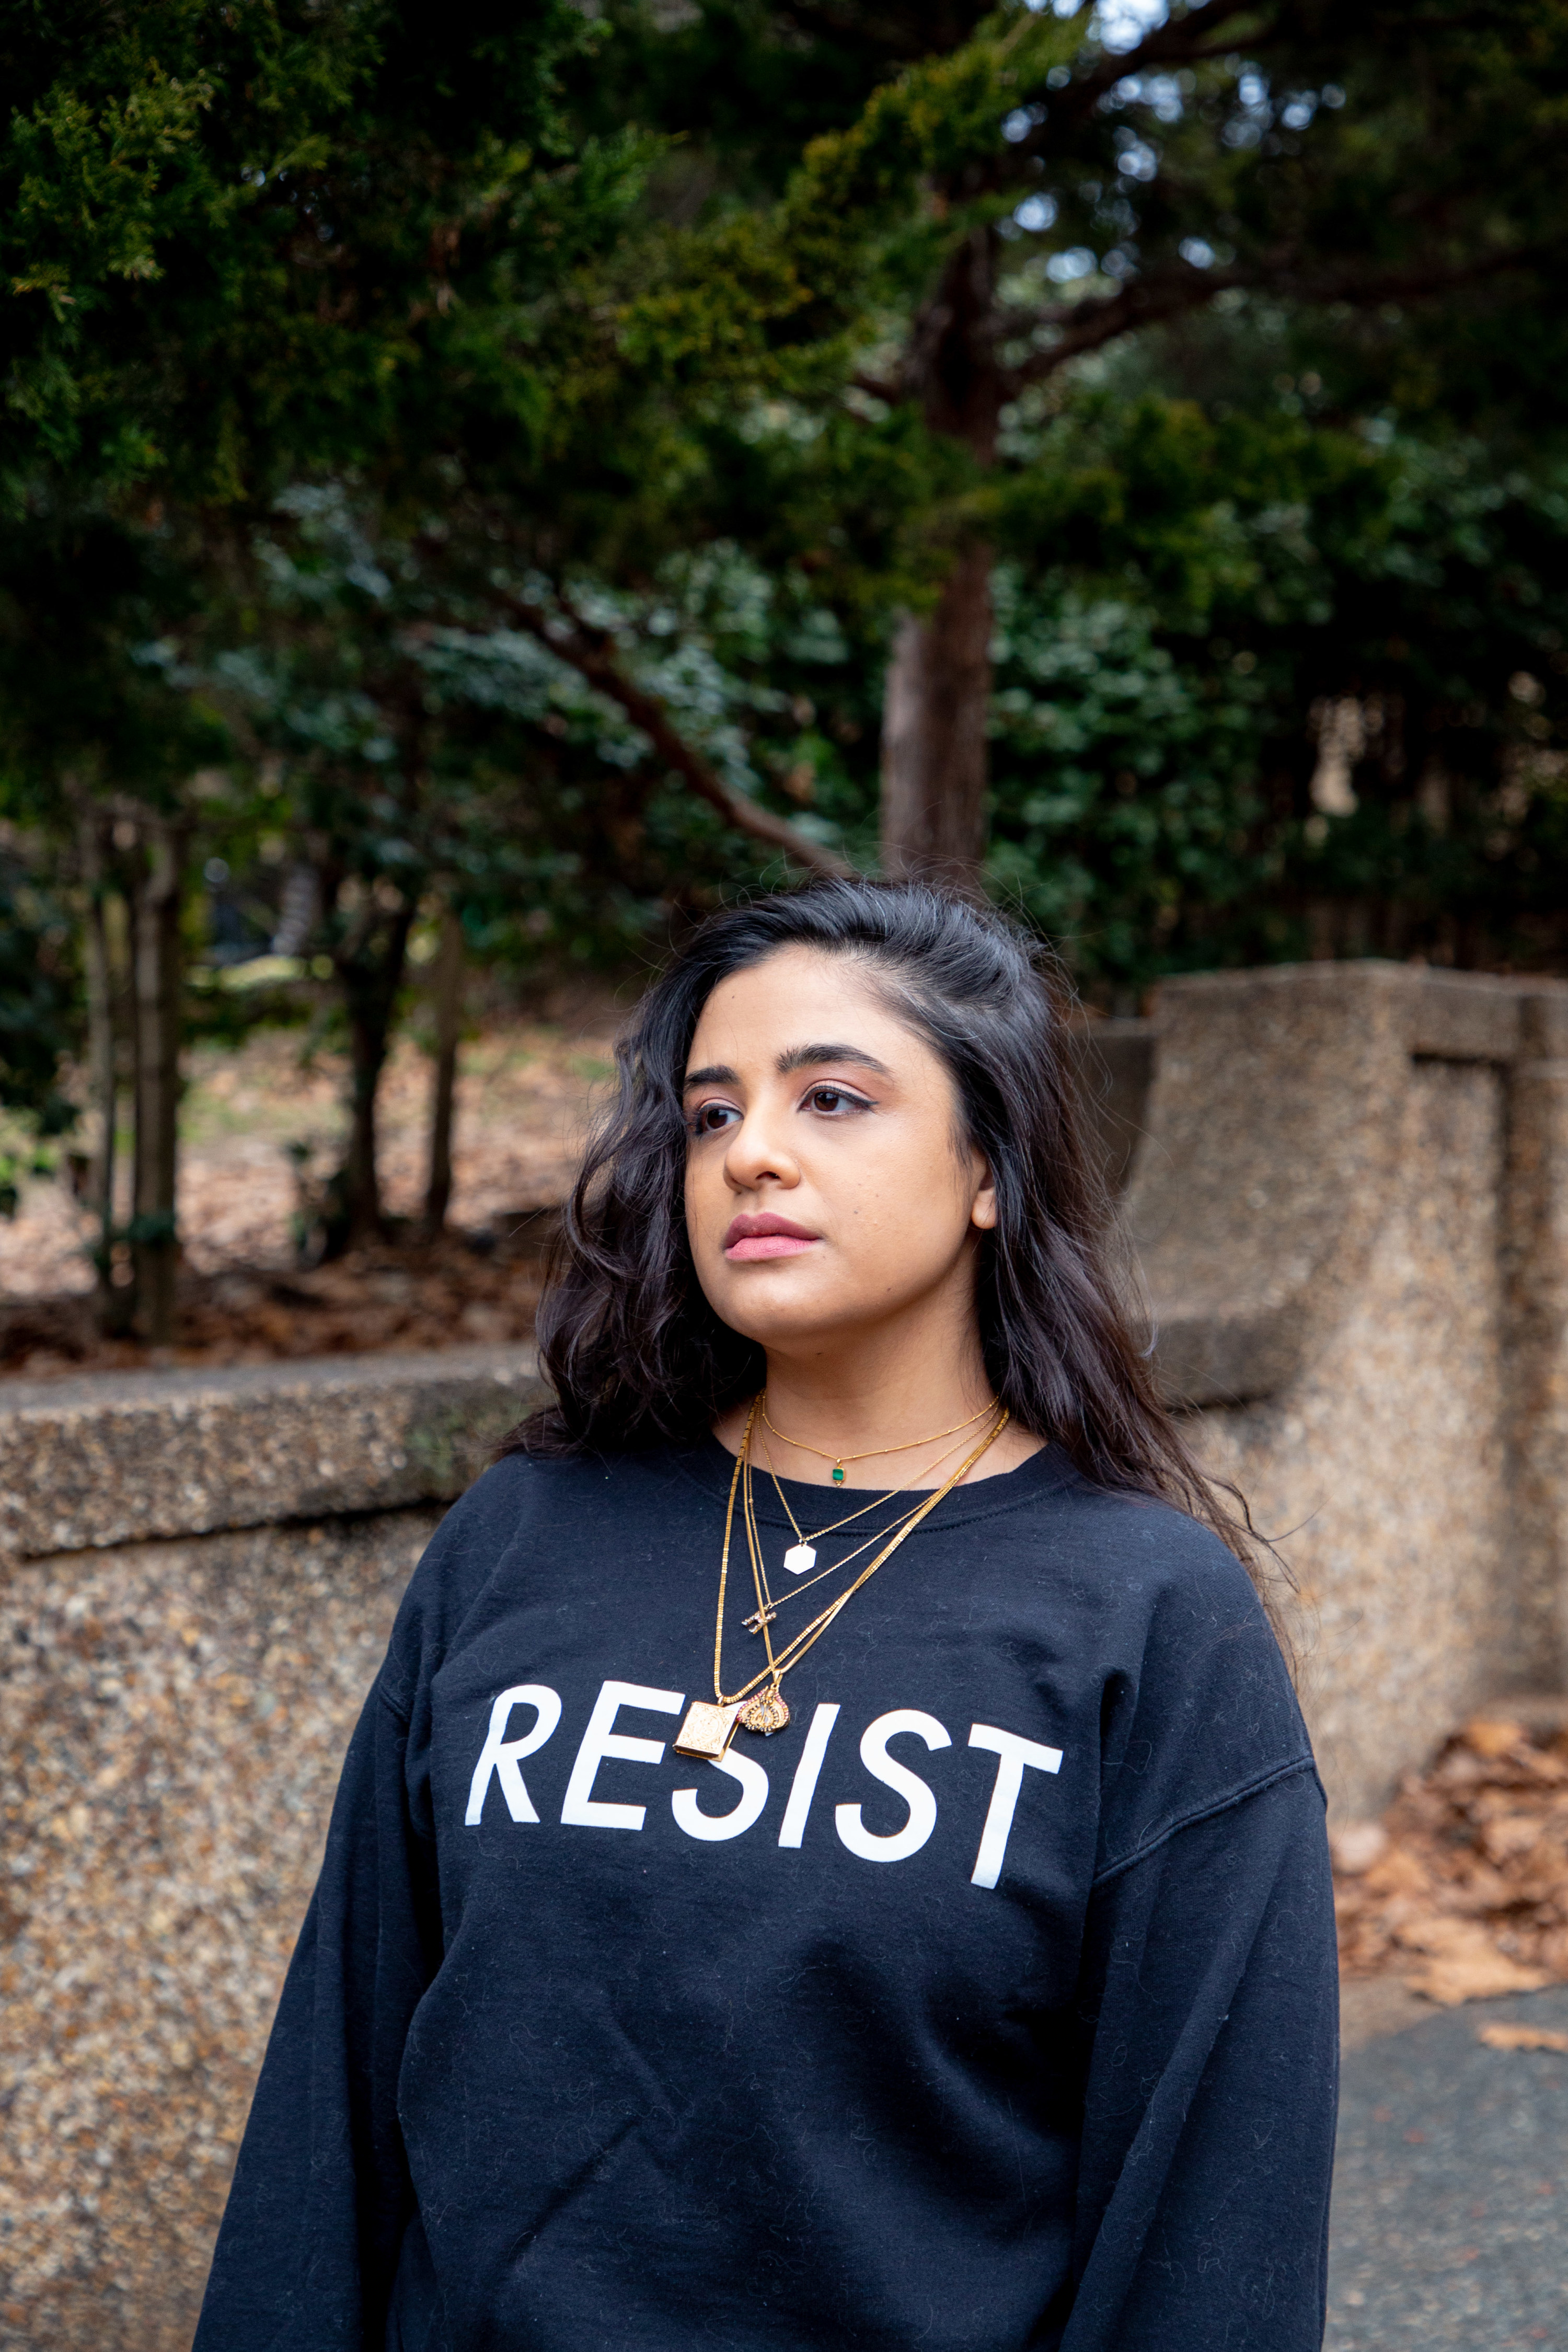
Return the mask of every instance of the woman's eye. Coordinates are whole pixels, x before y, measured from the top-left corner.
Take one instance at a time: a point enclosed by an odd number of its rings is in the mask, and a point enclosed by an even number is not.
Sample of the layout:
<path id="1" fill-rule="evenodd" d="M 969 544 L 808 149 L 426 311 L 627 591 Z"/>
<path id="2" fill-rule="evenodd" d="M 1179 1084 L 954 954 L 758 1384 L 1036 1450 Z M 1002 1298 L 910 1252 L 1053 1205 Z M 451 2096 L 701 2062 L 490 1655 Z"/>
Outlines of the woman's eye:
<path id="1" fill-rule="evenodd" d="M 817 1111 L 830 1115 L 858 1110 L 866 1108 L 862 1099 L 839 1087 L 829 1086 L 823 1086 L 812 1089 L 807 1098 L 811 1108 Z"/>
<path id="2" fill-rule="evenodd" d="M 697 1136 L 720 1132 L 739 1115 L 733 1107 L 720 1103 L 707 1103 L 700 1106 L 690 1116 L 689 1123 L 692 1133 Z"/>

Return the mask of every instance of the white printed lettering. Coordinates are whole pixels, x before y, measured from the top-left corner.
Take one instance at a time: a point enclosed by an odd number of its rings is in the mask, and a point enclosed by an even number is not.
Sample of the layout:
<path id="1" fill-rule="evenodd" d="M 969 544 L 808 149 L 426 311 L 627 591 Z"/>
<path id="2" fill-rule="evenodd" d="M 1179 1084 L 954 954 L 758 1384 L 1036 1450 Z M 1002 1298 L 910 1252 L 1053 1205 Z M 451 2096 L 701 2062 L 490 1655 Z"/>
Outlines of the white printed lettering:
<path id="1" fill-rule="evenodd" d="M 571 1773 L 561 1813 L 562 1824 L 641 1831 L 647 1815 L 645 1806 L 595 1801 L 591 1793 L 597 1768 L 605 1759 L 657 1764 L 662 1760 L 666 1742 L 617 1734 L 613 1728 L 617 1710 L 624 1706 L 674 1715 L 681 1712 L 685 1695 L 615 1680 L 605 1680 L 594 1707 Z"/>
<path id="2" fill-rule="evenodd" d="M 993 1889 L 999 1881 L 1026 1767 L 1054 1774 L 1059 1771 L 1063 1752 L 987 1725 L 975 1724 L 971 1727 L 968 1747 L 995 1752 L 999 1759 L 994 1788 L 972 1877 L 972 1884 Z"/>
<path id="3" fill-rule="evenodd" d="M 732 1749 L 712 1760 L 712 1768 L 740 1783 L 742 1793 L 737 1804 L 727 1813 L 710 1816 L 700 1811 L 696 1787 L 676 1790 L 672 1796 L 672 1811 L 678 1826 L 689 1836 L 707 1842 L 721 1842 L 740 1835 L 754 1823 L 765 1806 L 770 1790 L 767 1773 L 754 1759 Z"/>
<path id="4" fill-rule="evenodd" d="M 795 1775 L 778 1837 L 780 1847 L 800 1848 L 828 1741 L 840 1710 L 837 1703 L 821 1703 L 816 1707 Z"/>
<path id="5" fill-rule="evenodd" d="M 464 1825 L 479 1825 L 491 1777 L 498 1780 L 511 1820 L 515 1822 L 537 1822 L 540 1818 L 531 1801 L 519 1767 L 520 1760 L 540 1749 L 553 1734 L 561 1718 L 562 1702 L 556 1692 L 545 1685 L 526 1685 L 504 1690 L 492 1704 L 488 1731 L 472 1777 Z M 504 1737 L 512 1707 L 529 1704 L 536 1709 L 535 1722 L 526 1735 L 510 1741 Z"/>
<path id="6" fill-rule="evenodd" d="M 868 1773 L 902 1797 L 909 1808 L 909 1818 L 901 1830 L 884 1836 L 865 1831 L 860 1804 L 839 1804 L 834 1816 L 839 1839 L 853 1854 L 868 1862 L 889 1863 L 910 1857 L 927 1843 L 935 1826 L 938 1810 L 932 1791 L 913 1772 L 887 1755 L 887 1741 L 904 1732 L 920 1737 L 930 1751 L 951 1747 L 951 1736 L 935 1718 L 917 1709 L 898 1709 L 874 1719 L 863 1734 L 858 1753 Z"/>

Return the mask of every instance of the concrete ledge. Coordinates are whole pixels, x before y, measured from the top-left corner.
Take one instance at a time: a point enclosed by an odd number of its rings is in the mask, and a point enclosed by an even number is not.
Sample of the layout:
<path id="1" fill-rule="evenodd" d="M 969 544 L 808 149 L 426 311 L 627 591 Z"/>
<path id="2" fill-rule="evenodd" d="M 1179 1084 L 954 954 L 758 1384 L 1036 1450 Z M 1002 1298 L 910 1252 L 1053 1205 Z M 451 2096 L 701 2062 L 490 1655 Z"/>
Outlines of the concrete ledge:
<path id="1" fill-rule="evenodd" d="M 1339 996 L 1345 988 L 1392 992 L 1405 1050 L 1421 1058 L 1510 1063 L 1527 1052 L 1552 1056 L 1568 1048 L 1568 984 L 1554 980 L 1451 971 L 1370 958 L 1343 962 L 1330 961 L 1176 976 L 1161 983 L 1160 1010 L 1183 1000 L 1220 1005 L 1244 990 L 1258 1003 L 1308 993 Z M 1157 1034 L 1165 1024 L 1158 1018 L 1153 1024 L 1104 1023 L 1104 1033 L 1151 1026 Z M 1102 1034 L 1099 1024 L 1087 1034 L 1096 1039 Z"/>
<path id="2" fill-rule="evenodd" d="M 1518 981 L 1484 975 L 1426 970 L 1415 974 L 1408 1034 L 1409 1049 L 1414 1055 L 1433 1059 L 1471 1060 L 1507 1063 L 1518 1058 L 1521 1049 L 1521 1007 L 1523 992 Z"/>
<path id="3" fill-rule="evenodd" d="M 1561 981 L 1536 981 L 1524 984 L 1521 1006 L 1521 1050 L 1524 1058 L 1555 1060 L 1568 1059 L 1568 983 Z"/>
<path id="4" fill-rule="evenodd" d="M 1250 1312 L 1173 1313 L 1162 1320 L 1154 1334 L 1155 1366 L 1160 1388 L 1168 1404 L 1184 1409 L 1245 1404 L 1273 1396 L 1288 1385 L 1300 1365 L 1305 1338 L 1304 1317 L 1294 1304 Z"/>
<path id="5" fill-rule="evenodd" d="M 206 1371 L 103 1375 L 58 1382 L 19 1382 L 0 1391 L 0 1553 L 18 1558 L 449 1500 L 472 1482 L 500 1436 L 545 1395 L 530 1348 L 479 1347 L 399 1356 L 373 1354 Z"/>
<path id="6" fill-rule="evenodd" d="M 1069 1034 L 1082 1097 L 1095 1136 L 1105 1179 L 1112 1192 L 1121 1192 L 1142 1134 L 1156 1053 L 1157 1025 L 1152 1019 L 1115 1018 L 1076 1024 Z"/>

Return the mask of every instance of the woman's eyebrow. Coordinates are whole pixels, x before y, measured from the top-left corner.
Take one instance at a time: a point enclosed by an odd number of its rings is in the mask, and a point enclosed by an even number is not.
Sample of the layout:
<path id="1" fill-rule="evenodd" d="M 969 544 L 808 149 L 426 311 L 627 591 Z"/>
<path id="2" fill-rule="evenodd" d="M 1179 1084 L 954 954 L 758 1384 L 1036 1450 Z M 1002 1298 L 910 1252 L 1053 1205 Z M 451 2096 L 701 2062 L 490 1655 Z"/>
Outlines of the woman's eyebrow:
<path id="1" fill-rule="evenodd" d="M 846 1064 L 864 1067 L 884 1076 L 890 1076 L 886 1066 L 864 1050 L 847 1044 L 826 1042 L 808 1044 L 789 1049 L 779 1055 L 775 1067 L 782 1076 L 801 1068 Z M 698 1086 L 739 1084 L 736 1072 L 727 1065 L 708 1065 L 688 1072 L 683 1081 L 683 1092 Z"/>
<path id="2" fill-rule="evenodd" d="M 805 1067 L 834 1064 L 848 1064 L 867 1068 L 885 1076 L 890 1075 L 886 1066 L 866 1051 L 847 1044 L 830 1043 L 814 1043 L 790 1049 L 779 1056 L 776 1066 L 781 1076 Z"/>

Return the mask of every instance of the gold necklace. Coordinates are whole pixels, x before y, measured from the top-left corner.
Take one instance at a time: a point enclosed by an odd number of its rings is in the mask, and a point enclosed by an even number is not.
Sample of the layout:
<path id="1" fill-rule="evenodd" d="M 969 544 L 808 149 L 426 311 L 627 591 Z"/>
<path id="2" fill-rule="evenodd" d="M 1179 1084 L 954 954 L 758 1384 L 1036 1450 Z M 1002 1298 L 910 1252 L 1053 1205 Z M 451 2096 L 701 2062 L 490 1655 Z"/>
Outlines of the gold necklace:
<path id="1" fill-rule="evenodd" d="M 790 1715 L 779 1687 L 782 1674 L 805 1652 L 847 1601 L 994 1442 L 1007 1417 L 1005 1410 L 981 1444 L 943 1486 L 912 1510 L 894 1528 L 881 1531 L 892 1540 L 865 1571 L 786 1645 L 779 1662 L 774 1659 L 769 1628 L 772 1612 L 755 1511 L 752 1486 L 751 1436 L 755 1424 L 749 1428 L 742 1456 L 742 1488 L 743 1510 L 760 1622 L 771 1671 L 768 1685 L 741 1709 L 740 1720 L 749 1729 L 763 1735 L 784 1728 Z M 718 1690 L 718 1650 L 721 1636 L 721 1612 L 716 1643 L 716 1694 Z"/>
<path id="2" fill-rule="evenodd" d="M 893 1531 L 896 1520 L 858 1544 L 837 1562 L 812 1576 L 816 1559 L 816 1543 L 891 1502 L 910 1487 L 878 1494 L 866 1505 L 805 1537 L 770 1459 L 766 1466 L 781 1504 L 797 1540 L 784 1555 L 784 1566 L 794 1576 L 805 1577 L 805 1581 L 776 1598 L 772 1593 L 758 1532 L 758 1556 L 761 1562 L 764 1607 L 742 1621 L 752 1634 L 762 1633 L 764 1621 L 771 1622 L 784 1606 L 818 1583 L 844 1570 L 875 1543 Z M 952 1449 L 945 1448 L 910 1484 L 917 1489 L 936 1473 Z M 757 1526 L 753 1507 L 751 1524 Z M 749 1465 L 744 1477 L 751 1478 Z"/>
<path id="3" fill-rule="evenodd" d="M 831 1478 L 834 1485 L 840 1486 L 845 1483 L 845 1465 L 928 1445 L 967 1428 L 998 1407 L 995 1399 L 951 1428 L 922 1440 L 911 1441 L 897 1445 L 869 1449 L 850 1455 L 836 1454 L 801 1441 L 792 1439 L 777 1430 L 769 1418 L 766 1411 L 764 1389 L 758 1400 L 763 1422 L 771 1433 L 784 1443 L 810 1453 L 832 1464 Z"/>
<path id="4" fill-rule="evenodd" d="M 728 1569 L 735 1501 L 762 1399 L 758 1395 L 750 1411 L 731 1480 L 726 1515 L 716 1616 L 713 1675 L 715 1702 L 693 1701 L 672 1744 L 675 1752 L 709 1760 L 721 1759 L 739 1720 L 751 1731 L 764 1735 L 783 1728 L 791 1717 L 779 1688 L 783 1677 L 821 1637 L 847 1604 L 989 1449 L 1011 1417 L 1005 1406 L 979 1443 L 943 1484 L 912 1510 L 868 1567 L 775 1655 L 765 1620 L 763 1629 L 768 1661 L 766 1667 L 730 1696 L 722 1691 L 722 1645 Z M 759 1608 L 763 1601 L 760 1560 L 753 1549 L 752 1562 Z"/>

